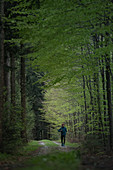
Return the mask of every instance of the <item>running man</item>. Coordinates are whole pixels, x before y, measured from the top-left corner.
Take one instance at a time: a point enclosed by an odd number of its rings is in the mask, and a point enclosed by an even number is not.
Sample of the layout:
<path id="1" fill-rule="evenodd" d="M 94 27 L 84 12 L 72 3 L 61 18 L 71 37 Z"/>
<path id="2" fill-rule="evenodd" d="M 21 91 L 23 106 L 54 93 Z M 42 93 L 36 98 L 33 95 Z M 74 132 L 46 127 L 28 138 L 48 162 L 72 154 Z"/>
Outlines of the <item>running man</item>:
<path id="1" fill-rule="evenodd" d="M 65 146 L 65 138 L 67 130 L 66 127 L 65 128 L 63 123 L 62 126 L 58 131 L 59 132 L 61 132 L 61 146 Z"/>

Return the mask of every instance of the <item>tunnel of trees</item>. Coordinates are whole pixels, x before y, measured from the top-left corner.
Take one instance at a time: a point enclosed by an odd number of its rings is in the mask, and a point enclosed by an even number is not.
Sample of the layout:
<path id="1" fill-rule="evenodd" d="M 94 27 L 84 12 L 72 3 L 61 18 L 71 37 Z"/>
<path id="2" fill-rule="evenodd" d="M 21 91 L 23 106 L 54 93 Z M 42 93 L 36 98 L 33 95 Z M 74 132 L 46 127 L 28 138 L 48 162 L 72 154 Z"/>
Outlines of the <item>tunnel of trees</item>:
<path id="1" fill-rule="evenodd" d="M 9 151 L 13 148 L 15 148 L 32 139 L 58 139 L 59 137 L 57 130 L 63 122 L 68 129 L 67 138 L 71 141 L 93 141 L 99 145 L 106 149 L 113 150 L 113 34 L 113 0 L 37 0 L 1 0 L 0 3 L 0 151 L 3 152 Z"/>

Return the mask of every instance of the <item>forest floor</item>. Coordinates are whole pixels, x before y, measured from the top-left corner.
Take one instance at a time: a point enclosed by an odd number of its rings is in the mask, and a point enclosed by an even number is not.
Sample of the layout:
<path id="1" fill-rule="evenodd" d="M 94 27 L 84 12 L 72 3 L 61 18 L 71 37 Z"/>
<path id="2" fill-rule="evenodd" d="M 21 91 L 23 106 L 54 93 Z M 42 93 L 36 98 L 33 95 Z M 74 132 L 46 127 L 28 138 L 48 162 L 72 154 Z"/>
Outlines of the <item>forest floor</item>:
<path id="1" fill-rule="evenodd" d="M 76 149 L 80 146 L 77 144 L 70 144 L 70 146 L 61 147 L 60 143 L 55 141 L 43 140 L 39 141 L 34 141 L 30 144 L 34 147 L 33 145 L 37 145 L 37 149 L 33 147 L 33 151 L 31 148 L 27 149 L 25 149 L 28 153 L 21 156 L 17 157 L 17 160 L 13 161 L 4 161 L 0 162 L 0 170 L 40 170 L 60 170 L 58 169 L 66 170 L 71 169 L 73 170 L 78 169 L 80 162 L 79 153 Z M 29 153 L 28 150 L 31 150 Z"/>
<path id="2" fill-rule="evenodd" d="M 103 170 L 101 169 L 108 170 L 113 170 L 113 155 L 107 155 L 103 154 L 99 155 L 88 155 L 88 154 L 80 156 L 80 148 L 78 144 L 74 143 L 72 144 L 67 142 L 67 144 L 65 147 L 61 147 L 60 143 L 55 141 L 43 140 L 39 141 L 32 141 L 29 148 L 28 148 L 23 151 L 27 153 L 20 156 L 14 161 L 13 162 L 11 158 L 11 161 L 0 161 L 0 170 L 47 170 L 60 170 L 58 169 L 67 170 Z"/>

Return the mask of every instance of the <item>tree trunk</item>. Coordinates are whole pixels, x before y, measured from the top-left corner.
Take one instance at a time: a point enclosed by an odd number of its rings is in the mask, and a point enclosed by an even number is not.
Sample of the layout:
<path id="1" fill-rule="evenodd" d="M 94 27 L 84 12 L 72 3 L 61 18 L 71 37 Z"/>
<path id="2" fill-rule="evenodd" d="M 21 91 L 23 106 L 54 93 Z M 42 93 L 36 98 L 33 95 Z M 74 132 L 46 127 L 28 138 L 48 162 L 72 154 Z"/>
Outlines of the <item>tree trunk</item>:
<path id="1" fill-rule="evenodd" d="M 11 102 L 12 108 L 11 119 L 11 123 L 14 119 L 15 107 L 15 59 L 12 53 L 11 55 Z"/>
<path id="2" fill-rule="evenodd" d="M 102 84 L 103 98 L 103 104 L 104 118 L 104 128 L 103 126 L 104 130 L 104 147 L 106 144 L 106 137 L 105 132 L 107 131 L 107 127 L 106 129 L 107 125 L 107 118 L 106 120 L 107 113 L 107 109 L 106 96 L 105 82 L 105 70 L 104 66 L 105 68 L 104 63 L 104 59 L 102 55 L 102 66 L 101 70 Z"/>
<path id="3" fill-rule="evenodd" d="M 27 142 L 26 129 L 26 100 L 25 85 L 25 58 L 23 57 L 21 57 L 21 108 L 22 106 L 21 114 L 22 126 L 22 130 L 21 135 L 24 142 Z"/>
<path id="4" fill-rule="evenodd" d="M 94 110 L 94 99 L 93 92 L 92 83 L 90 82 L 92 82 L 91 78 L 90 74 L 88 79 L 86 75 L 86 83 L 90 96 L 90 101 L 91 109 L 90 109 L 88 114 L 90 114 L 90 117 L 88 117 L 88 121 L 92 121 L 94 116 L 94 112 L 93 114 Z M 90 127 L 87 128 L 93 132 L 94 122 L 94 120 L 92 123 L 92 127 L 88 128 Z"/>
<path id="5" fill-rule="evenodd" d="M 113 149 L 113 121 L 112 108 L 111 93 L 111 85 L 110 70 L 110 56 L 106 55 L 105 57 L 106 63 L 106 87 L 107 95 L 108 109 L 109 123 L 109 134 L 110 132 L 109 137 L 109 142 L 110 150 Z"/>
<path id="6" fill-rule="evenodd" d="M 2 123 L 3 111 L 4 107 L 3 109 L 4 101 L 4 96 L 3 98 L 4 90 L 4 25 L 3 18 L 2 18 L 4 15 L 4 0 L 1 0 L 0 3 L 0 15 L 1 13 L 0 22 L 0 26 L 1 24 L 0 29 L 0 151 L 2 148 Z"/>
<path id="7" fill-rule="evenodd" d="M 10 94 L 11 90 L 11 86 L 10 77 L 10 53 L 7 51 L 4 61 L 5 61 L 4 66 L 4 84 L 6 93 L 5 94 L 5 101 L 8 102 L 7 105 L 7 107 L 10 107 L 10 100 L 11 94 L 10 96 L 11 92 Z"/>
<path id="8" fill-rule="evenodd" d="M 99 73 L 97 75 L 97 103 L 98 107 L 99 121 L 99 125 L 98 123 L 99 127 L 99 131 L 101 132 L 102 130 L 102 134 L 104 130 L 103 126 L 102 115 L 101 103 L 101 99 L 100 95 L 101 97 L 100 90 L 100 86 Z M 104 139 L 104 135 L 103 133 L 101 137 L 101 133 L 99 134 L 101 138 L 102 137 Z M 105 141 L 106 140 L 104 140 L 104 141 Z"/>
<path id="9" fill-rule="evenodd" d="M 83 74 L 83 90 L 84 102 L 85 116 L 85 132 L 87 135 L 88 129 L 88 124 L 87 126 L 88 120 L 87 109 L 86 96 L 85 83 L 85 76 Z"/>

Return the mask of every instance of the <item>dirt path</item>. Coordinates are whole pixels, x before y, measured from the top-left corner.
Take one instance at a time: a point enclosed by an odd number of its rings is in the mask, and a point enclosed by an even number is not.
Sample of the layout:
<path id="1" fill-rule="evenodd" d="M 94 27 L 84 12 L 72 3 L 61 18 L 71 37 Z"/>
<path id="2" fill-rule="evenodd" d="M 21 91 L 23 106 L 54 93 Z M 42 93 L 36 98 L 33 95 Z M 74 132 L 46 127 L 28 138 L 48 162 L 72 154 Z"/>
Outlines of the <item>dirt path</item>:
<path id="1" fill-rule="evenodd" d="M 55 141 L 52 142 L 56 144 L 59 146 L 50 147 L 46 146 L 44 142 L 39 142 L 40 145 L 42 145 L 42 147 L 39 147 L 41 148 L 36 151 L 32 153 L 34 157 L 35 156 L 44 155 L 49 153 L 53 153 L 55 150 L 64 152 L 68 152 L 77 149 L 75 147 L 65 146 L 62 147 L 61 144 Z"/>
<path id="2" fill-rule="evenodd" d="M 59 146 L 61 146 L 61 144 L 55 141 L 52 142 L 56 144 Z"/>
<path id="3" fill-rule="evenodd" d="M 23 157 L 19 159 L 19 160 L 16 164 L 11 162 L 6 162 L 5 164 L 1 165 L 0 166 L 0 170 L 15 170 L 19 169 L 20 170 L 25 168 L 28 167 L 28 166 L 24 164 L 25 162 L 30 160 L 32 158 L 42 158 L 45 162 L 48 158 L 48 154 L 51 155 L 57 152 L 57 153 L 61 153 L 65 152 L 67 154 L 68 151 L 70 153 L 72 151 L 78 150 L 80 149 L 76 147 L 72 147 L 68 146 L 62 147 L 61 144 L 55 141 L 52 142 L 57 145 L 55 146 L 47 146 L 44 142 L 40 141 L 38 142 L 41 146 L 42 147 L 38 147 L 37 150 L 34 151 L 30 153 L 29 154 L 28 156 L 23 158 Z M 101 157 L 96 155 L 97 156 L 88 156 L 88 158 L 85 154 L 84 157 L 82 159 L 81 165 L 79 166 L 79 170 L 113 170 L 113 156 L 109 156 L 108 158 L 108 155 L 104 156 Z M 32 166 L 33 166 L 32 164 L 31 168 L 32 170 Z M 75 160 L 76 162 L 76 157 Z M 37 168 L 36 170 L 38 170 Z M 41 170 L 43 170 L 42 168 Z M 37 167 L 38 169 L 38 166 Z"/>
<path id="4" fill-rule="evenodd" d="M 55 151 L 59 152 L 57 151 L 62 152 L 68 152 L 72 151 L 76 149 L 75 147 L 66 146 L 62 147 L 61 144 L 55 141 L 52 142 L 57 145 L 55 146 L 47 146 L 44 142 L 40 141 L 38 142 L 41 146 L 42 147 L 38 147 L 37 150 L 33 151 L 32 152 L 27 155 L 29 156 L 24 157 L 20 157 L 17 163 L 11 162 L 7 162 L 2 165 L 0 165 L 0 170 L 17 170 L 17 168 L 20 169 L 24 167 L 24 163 L 26 160 L 30 160 L 28 159 L 35 157 L 33 158 L 38 157 L 49 154 L 51 153 L 51 154 L 55 152 Z"/>

